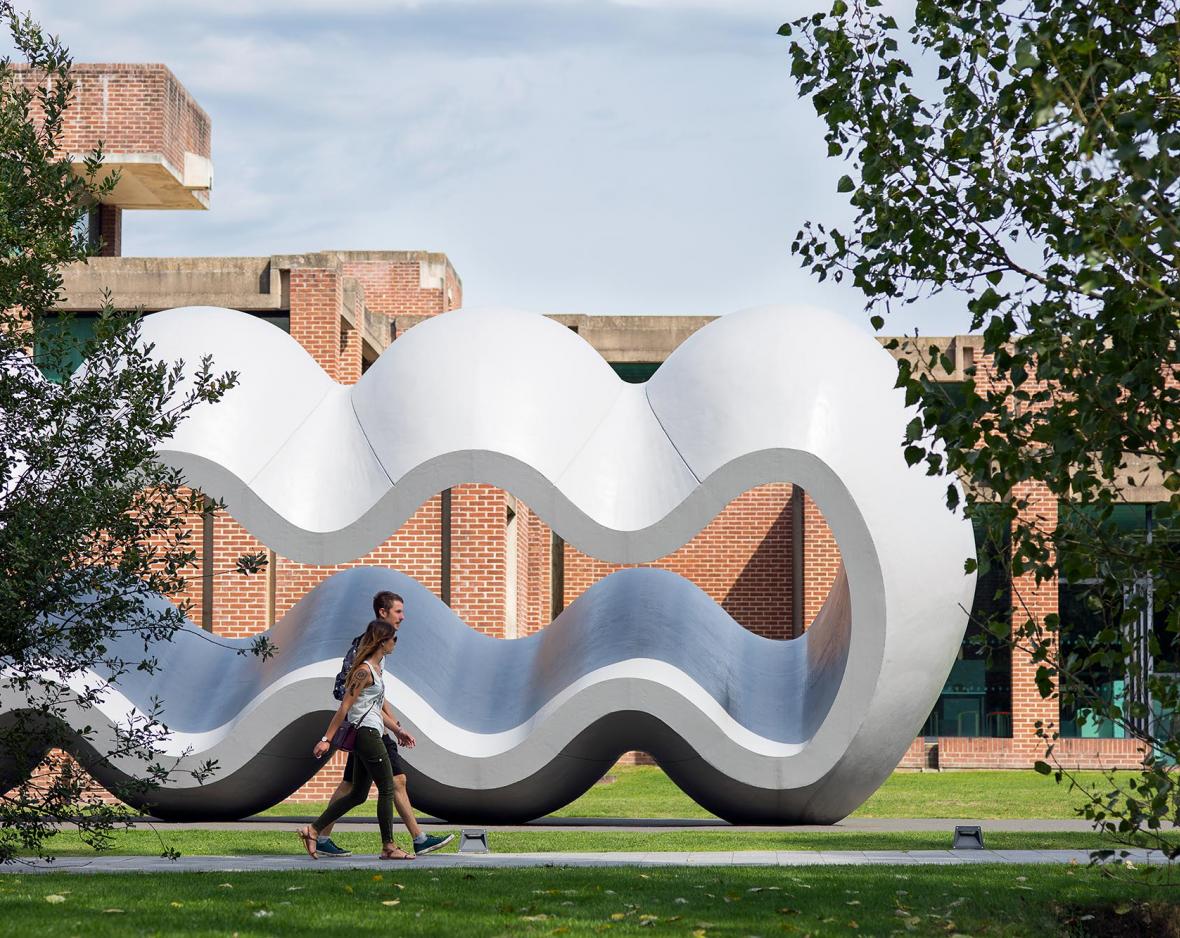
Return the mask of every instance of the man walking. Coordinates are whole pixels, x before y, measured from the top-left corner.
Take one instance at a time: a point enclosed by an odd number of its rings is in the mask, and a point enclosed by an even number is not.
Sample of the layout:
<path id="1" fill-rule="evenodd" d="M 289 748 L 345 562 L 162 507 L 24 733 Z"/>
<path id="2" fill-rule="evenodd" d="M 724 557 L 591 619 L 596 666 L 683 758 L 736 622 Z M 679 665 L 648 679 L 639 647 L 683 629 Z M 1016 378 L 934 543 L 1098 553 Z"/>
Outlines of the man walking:
<path id="1" fill-rule="evenodd" d="M 387 735 L 383 736 L 393 769 L 394 779 L 394 806 L 413 839 L 415 855 L 424 855 L 440 849 L 454 838 L 454 833 L 442 836 L 425 834 L 417 823 L 406 789 L 406 777 L 401 767 L 397 747 L 413 748 L 417 742 L 411 734 L 402 729 L 388 702 L 382 701 L 382 710 L 395 724 L 396 743 Z M 376 618 L 391 622 L 396 633 L 404 619 L 404 602 L 401 596 L 389 591 L 380 591 L 373 597 L 373 608 Z M 333 825 L 326 825 L 317 838 L 316 852 L 326 856 L 351 857 L 351 852 L 339 847 L 330 838 Z M 330 804 L 351 794 L 354 778 L 354 756 L 350 751 L 341 780 L 331 798 Z M 353 641 L 346 655 L 334 689 L 335 698 L 342 701 L 344 694 L 344 678 L 353 663 L 356 651 L 362 636 L 358 635 Z"/>

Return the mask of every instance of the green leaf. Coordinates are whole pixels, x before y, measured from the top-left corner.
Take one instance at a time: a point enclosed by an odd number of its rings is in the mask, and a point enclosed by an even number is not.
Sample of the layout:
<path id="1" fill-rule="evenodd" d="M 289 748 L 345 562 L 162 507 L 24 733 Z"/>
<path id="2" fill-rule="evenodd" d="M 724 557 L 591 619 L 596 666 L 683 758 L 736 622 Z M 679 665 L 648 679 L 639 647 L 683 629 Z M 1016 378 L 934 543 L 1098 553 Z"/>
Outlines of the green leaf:
<path id="1" fill-rule="evenodd" d="M 837 192 L 842 193 L 852 192 L 854 188 L 854 183 L 852 179 L 849 175 L 843 175 L 838 182 L 837 188 Z"/>

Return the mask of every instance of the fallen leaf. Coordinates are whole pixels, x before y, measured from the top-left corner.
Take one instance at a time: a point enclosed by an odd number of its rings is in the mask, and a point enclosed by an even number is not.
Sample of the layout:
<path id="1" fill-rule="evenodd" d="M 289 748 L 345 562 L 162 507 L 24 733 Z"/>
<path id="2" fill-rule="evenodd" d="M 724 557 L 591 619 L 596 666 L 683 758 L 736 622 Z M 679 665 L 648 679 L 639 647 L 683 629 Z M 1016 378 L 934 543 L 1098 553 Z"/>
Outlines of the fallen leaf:
<path id="1" fill-rule="evenodd" d="M 1131 904 L 1124 902 L 1122 902 L 1114 906 L 1113 910 L 1116 915 L 1121 916 L 1128 914 L 1131 910 Z"/>
<path id="2" fill-rule="evenodd" d="M 788 907 L 784 907 L 777 910 L 780 914 L 789 915 L 795 915 L 800 913 L 800 910 L 794 908 Z"/>
<path id="3" fill-rule="evenodd" d="M 400 883 L 395 882 L 390 884 L 391 886 L 400 890 L 404 890 L 404 885 Z M 469 877 L 463 877 L 468 879 Z M 475 877 L 470 877 L 471 878 Z"/>
<path id="4" fill-rule="evenodd" d="M 349 885 L 346 884 L 342 887 L 344 892 L 350 895 L 354 893 L 353 888 Z"/>
<path id="5" fill-rule="evenodd" d="M 625 913 L 619 912 L 610 914 L 610 919 L 613 921 L 622 921 L 625 917 Z"/>
<path id="6" fill-rule="evenodd" d="M 103 914 L 124 914 L 124 910 L 119 908 L 108 908 L 103 910 Z"/>
<path id="7" fill-rule="evenodd" d="M 400 899 L 393 899 L 391 900 L 383 900 L 381 904 L 385 906 L 396 906 L 400 904 Z"/>
<path id="8" fill-rule="evenodd" d="M 218 885 L 218 888 L 223 888 L 230 889 L 234 888 L 233 884 L 229 883 L 222 883 Z"/>
<path id="9" fill-rule="evenodd" d="M 257 918 L 262 918 L 271 917 L 274 913 L 266 909 L 258 909 L 253 912 L 253 916 Z"/>
<path id="10" fill-rule="evenodd" d="M 379 882 L 383 881 L 383 875 L 379 873 L 372 876 L 372 882 Z"/>
<path id="11" fill-rule="evenodd" d="M 520 916 L 522 921 L 536 922 L 547 921 L 550 916 L 544 913 L 538 913 L 540 914 Z"/>
<path id="12" fill-rule="evenodd" d="M 169 904 L 174 908 L 183 908 L 183 903 L 178 901 L 173 901 Z"/>
<path id="13" fill-rule="evenodd" d="M 851 906 L 855 906 L 860 905 L 860 901 L 858 900 L 851 900 L 846 903 L 847 904 Z"/>
<path id="14" fill-rule="evenodd" d="M 58 894 L 50 894 L 45 896 L 45 901 L 51 904 L 56 904 L 66 902 L 65 896 Z"/>
<path id="15" fill-rule="evenodd" d="M 687 904 L 688 900 L 682 897 L 678 897 L 673 900 L 675 904 Z"/>
<path id="16" fill-rule="evenodd" d="M 851 920 L 847 923 L 847 927 L 853 929 L 860 929 L 858 924 L 855 920 Z"/>
<path id="17" fill-rule="evenodd" d="M 286 891 L 300 891 L 306 887 L 300 886 L 289 886 Z"/>

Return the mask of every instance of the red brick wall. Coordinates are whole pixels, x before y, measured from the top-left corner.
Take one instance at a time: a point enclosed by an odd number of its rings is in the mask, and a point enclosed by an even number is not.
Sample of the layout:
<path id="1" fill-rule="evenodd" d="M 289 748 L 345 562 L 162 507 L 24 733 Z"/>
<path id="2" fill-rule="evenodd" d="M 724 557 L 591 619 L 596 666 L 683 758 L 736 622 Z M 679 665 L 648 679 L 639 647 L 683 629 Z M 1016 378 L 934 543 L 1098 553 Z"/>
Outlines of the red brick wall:
<path id="1" fill-rule="evenodd" d="M 587 556 L 568 544 L 565 548 L 565 594 L 566 606 L 598 580 L 619 569 L 636 566 L 655 567 L 673 571 L 696 584 L 718 602 L 738 623 L 762 636 L 788 639 L 791 634 L 792 558 L 791 485 L 777 483 L 753 488 L 734 499 L 706 528 L 675 552 L 650 563 L 625 565 L 609 564 Z"/>
<path id="2" fill-rule="evenodd" d="M 804 514 L 803 528 L 804 534 L 804 584 L 803 619 L 805 628 L 809 628 L 826 599 L 839 571 L 842 562 L 836 541 L 820 509 L 809 495 L 803 494 Z"/>
<path id="3" fill-rule="evenodd" d="M 343 285 L 340 273 L 336 269 L 318 268 L 293 268 L 290 272 L 290 335 L 302 345 L 330 377 L 339 380 L 341 359 L 341 311 L 343 303 Z"/>
<path id="4" fill-rule="evenodd" d="M 219 510 L 214 517 L 214 571 L 212 628 L 215 633 L 231 638 L 241 638 L 257 634 L 270 626 L 268 573 L 264 572 L 246 577 L 233 572 L 237 559 L 244 555 L 266 550 L 265 546 L 245 530 L 238 522 L 225 512 Z M 201 587 L 199 579 L 193 583 L 199 596 Z"/>
<path id="5" fill-rule="evenodd" d="M 391 316 L 429 316 L 457 308 L 462 305 L 462 287 L 456 272 L 445 255 L 422 252 L 397 252 L 396 256 L 374 257 L 358 251 L 355 255 L 343 254 L 342 270 L 345 275 L 355 278 L 364 288 L 366 305 L 370 311 Z M 444 272 L 446 288 L 432 276 L 424 285 L 422 271 L 424 266 L 431 270 L 439 266 Z"/>
<path id="6" fill-rule="evenodd" d="M 451 609 L 471 627 L 486 634 L 502 638 L 505 633 L 505 568 L 506 499 L 503 491 L 488 485 L 471 484 L 452 487 L 451 560 Z"/>
<path id="7" fill-rule="evenodd" d="M 340 564 L 319 566 L 303 564 L 281 557 L 277 559 L 275 616 L 281 617 L 315 586 L 336 572 L 358 566 L 386 566 L 413 577 L 438 596 L 441 592 L 440 535 L 440 496 L 434 496 L 380 546 L 355 560 Z M 413 616 L 413 610 L 407 610 L 407 616 Z M 366 623 L 358 623 L 358 630 Z"/>
<path id="8" fill-rule="evenodd" d="M 518 501 L 517 576 L 517 636 L 522 637 L 537 633 L 550 622 L 551 595 L 550 590 L 551 532 L 541 519 L 524 503 Z"/>
<path id="9" fill-rule="evenodd" d="M 1036 722 L 1041 721 L 1049 734 L 1059 726 L 1059 702 L 1056 696 L 1042 698 L 1035 681 L 1038 665 L 1026 651 L 1013 647 L 1012 664 L 1013 741 L 1018 752 L 1024 754 L 1028 764 L 1043 757 L 1045 742 L 1036 737 Z M 1017 628 L 1029 619 L 1041 624 L 1045 615 L 1058 612 L 1058 581 L 1056 577 L 1037 585 L 1031 573 L 1014 579 L 1012 584 L 1013 626 Z M 1025 520 L 1049 532 L 1057 526 L 1058 502 L 1042 485 L 1024 484 L 1013 493 L 1017 499 L 1027 499 L 1028 507 L 1022 514 Z"/>
<path id="10" fill-rule="evenodd" d="M 98 233 L 100 240 L 100 256 L 109 257 L 116 257 L 121 256 L 122 217 L 123 209 L 113 205 L 99 205 L 98 210 Z"/>
<path id="11" fill-rule="evenodd" d="M 101 140 L 108 153 L 160 153 L 178 174 L 183 174 L 185 151 L 207 157 L 211 154 L 211 127 L 209 118 L 166 66 L 159 64 L 79 64 L 73 66 L 71 73 L 75 81 L 74 99 L 66 112 L 63 127 L 63 147 L 67 153 L 87 153 Z M 18 65 L 16 70 L 27 84 L 37 78 L 26 66 Z"/>

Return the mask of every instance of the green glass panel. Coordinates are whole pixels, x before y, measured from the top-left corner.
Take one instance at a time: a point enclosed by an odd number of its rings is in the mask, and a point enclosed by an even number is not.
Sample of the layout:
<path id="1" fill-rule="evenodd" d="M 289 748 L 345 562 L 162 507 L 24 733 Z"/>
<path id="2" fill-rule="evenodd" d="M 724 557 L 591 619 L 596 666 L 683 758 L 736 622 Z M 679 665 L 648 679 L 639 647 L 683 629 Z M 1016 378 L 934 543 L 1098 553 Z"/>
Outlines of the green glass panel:
<path id="1" fill-rule="evenodd" d="M 1006 529 L 1000 532 L 998 543 L 988 537 L 988 511 L 980 506 L 973 521 L 977 554 L 981 560 L 970 619 L 957 659 L 922 732 L 927 736 L 1010 737 L 1012 732 L 1011 653 L 1007 641 L 997 637 L 985 626 L 998 620 L 1011 627 L 1011 595 L 1007 573 L 1010 550 L 1010 535 Z"/>
<path id="2" fill-rule="evenodd" d="M 610 363 L 612 367 L 621 379 L 629 383 L 642 383 L 647 381 L 656 371 L 660 366 L 661 362 L 626 362 L 622 363 Z"/>
<path id="3" fill-rule="evenodd" d="M 86 344 L 94 339 L 97 314 L 80 314 L 69 316 L 57 316 L 44 318 L 37 325 L 34 336 L 34 359 L 47 379 L 59 383 L 66 380 L 82 362 Z M 62 353 L 58 361 L 47 361 L 47 349 L 60 347 Z"/>

